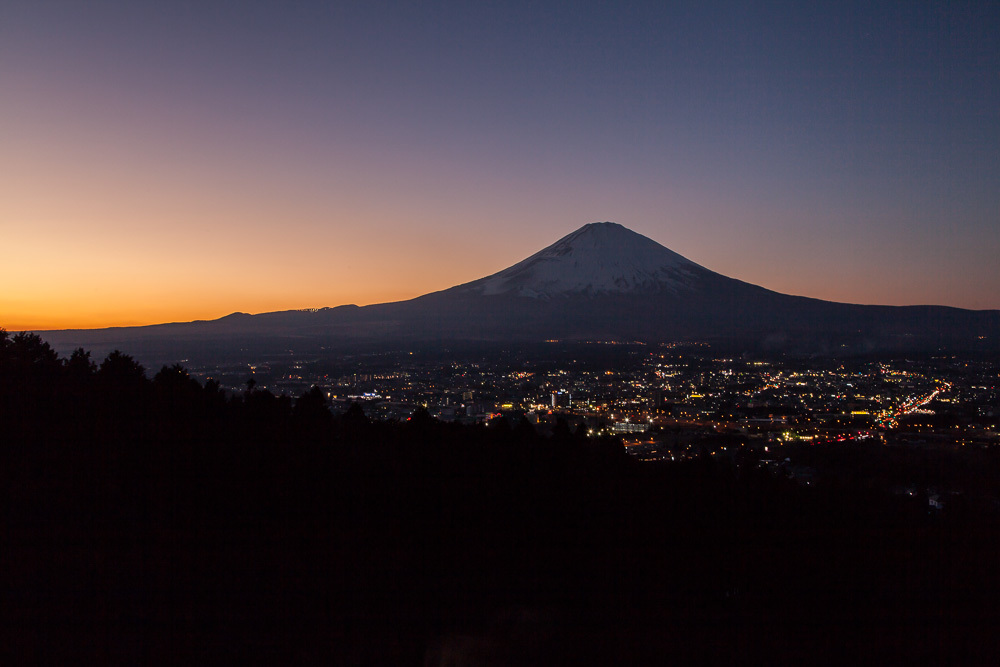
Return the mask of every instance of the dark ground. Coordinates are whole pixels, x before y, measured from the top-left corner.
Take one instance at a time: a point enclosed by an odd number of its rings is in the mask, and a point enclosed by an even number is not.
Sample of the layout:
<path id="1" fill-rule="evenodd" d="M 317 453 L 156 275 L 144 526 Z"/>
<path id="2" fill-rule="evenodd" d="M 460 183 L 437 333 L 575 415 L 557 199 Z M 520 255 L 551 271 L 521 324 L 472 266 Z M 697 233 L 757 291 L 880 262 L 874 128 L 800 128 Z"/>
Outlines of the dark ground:
<path id="1" fill-rule="evenodd" d="M 557 429 L 553 438 L 541 438 L 525 423 L 470 427 L 442 424 L 421 413 L 405 423 L 372 423 L 358 410 L 333 418 L 316 393 L 293 402 L 256 390 L 228 400 L 214 384 L 200 385 L 179 368 L 166 368 L 148 381 L 129 357 L 111 355 L 97 368 L 82 353 L 62 361 L 37 339 L 0 335 L 0 478 L 3 513 L 2 615 L 4 664 L 332 664 L 363 665 L 793 664 L 999 664 L 1000 524 L 987 505 L 957 500 L 941 511 L 930 511 L 925 498 L 894 495 L 876 481 L 843 479 L 804 487 L 765 471 L 707 460 L 667 465 L 638 464 L 613 440 L 593 441 Z"/>

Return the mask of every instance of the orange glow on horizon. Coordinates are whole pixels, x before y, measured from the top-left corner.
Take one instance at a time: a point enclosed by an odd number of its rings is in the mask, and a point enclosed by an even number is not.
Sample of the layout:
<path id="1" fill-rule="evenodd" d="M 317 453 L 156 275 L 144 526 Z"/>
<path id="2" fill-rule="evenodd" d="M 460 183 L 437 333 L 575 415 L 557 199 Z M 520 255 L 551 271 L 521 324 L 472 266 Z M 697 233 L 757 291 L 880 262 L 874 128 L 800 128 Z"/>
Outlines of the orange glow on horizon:
<path id="1" fill-rule="evenodd" d="M 143 326 L 177 322 L 218 319 L 235 312 L 255 314 L 277 311 L 333 307 L 351 304 L 360 306 L 404 300 L 424 294 L 384 290 L 367 293 L 365 300 L 343 295 L 338 301 L 336 294 L 328 299 L 316 294 L 315 300 L 307 300 L 300 294 L 292 298 L 234 299 L 229 303 L 218 295 L 210 295 L 208 303 L 199 303 L 193 298 L 187 303 L 179 294 L 176 299 L 160 300 L 152 304 L 122 301 L 112 306 L 93 305 L 84 303 L 70 303 L 64 300 L 43 301 L 36 305 L 13 308 L 0 297 L 0 327 L 10 332 Z"/>
<path id="2" fill-rule="evenodd" d="M 9 331 L 144 325 L 218 318 L 237 311 L 252 313 L 399 301 L 475 280 L 513 265 L 590 221 L 617 221 L 712 271 L 782 293 L 850 303 L 1000 309 L 1000 235 L 996 234 L 998 136 L 993 101 L 992 34 L 976 29 L 961 43 L 937 21 L 918 21 L 926 31 L 890 53 L 879 39 L 858 40 L 856 7 L 829 23 L 802 15 L 776 26 L 768 12 L 747 15 L 747 39 L 735 44 L 713 19 L 677 20 L 672 10 L 643 10 L 622 18 L 612 7 L 575 12 L 572 21 L 537 20 L 534 7 L 441 12 L 434 7 L 388 18 L 378 7 L 286 12 L 278 3 L 249 12 L 238 3 L 200 14 L 150 6 L 124 11 L 114 3 L 68 3 L 57 12 L 39 2 L 3 15 L 0 72 L 5 94 L 0 110 L 0 324 Z M 942 41 L 942 67 L 926 73 L 927 44 Z M 630 44 L 609 55 L 592 44 Z M 734 86 L 751 70 L 756 84 Z M 816 86 L 791 85 L 807 74 Z"/>

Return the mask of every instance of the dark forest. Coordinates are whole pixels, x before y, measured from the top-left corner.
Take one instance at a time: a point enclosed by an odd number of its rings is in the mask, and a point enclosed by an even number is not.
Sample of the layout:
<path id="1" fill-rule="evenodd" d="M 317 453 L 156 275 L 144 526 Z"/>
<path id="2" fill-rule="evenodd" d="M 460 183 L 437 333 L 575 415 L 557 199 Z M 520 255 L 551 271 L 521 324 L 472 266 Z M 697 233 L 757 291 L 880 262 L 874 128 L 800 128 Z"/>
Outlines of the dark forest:
<path id="1" fill-rule="evenodd" d="M 215 382 L 199 383 L 178 365 L 149 374 L 130 356 L 115 351 L 98 363 L 81 349 L 62 359 L 39 336 L 0 332 L 0 495 L 3 511 L 3 663 L 459 665 L 935 663 L 997 665 L 1000 612 L 1000 516 L 983 504 L 957 502 L 933 512 L 924 498 L 895 495 L 872 478 L 843 475 L 808 486 L 736 460 L 641 464 L 614 439 L 591 439 L 562 425 L 542 437 L 527 420 L 501 418 L 476 426 L 439 422 L 420 409 L 407 421 L 371 421 L 358 405 L 334 416 L 319 389 L 293 399 L 249 386 L 241 395 L 226 395 Z"/>

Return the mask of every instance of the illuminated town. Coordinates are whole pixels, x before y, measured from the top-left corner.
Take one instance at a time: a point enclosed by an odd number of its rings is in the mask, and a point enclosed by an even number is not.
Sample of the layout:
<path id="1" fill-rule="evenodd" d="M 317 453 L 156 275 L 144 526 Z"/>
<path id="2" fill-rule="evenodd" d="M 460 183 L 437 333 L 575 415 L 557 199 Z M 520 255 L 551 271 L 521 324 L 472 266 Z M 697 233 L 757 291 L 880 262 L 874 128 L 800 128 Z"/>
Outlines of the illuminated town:
<path id="1" fill-rule="evenodd" d="M 643 460 L 681 460 L 704 456 L 745 458 L 778 465 L 791 464 L 801 447 L 841 443 L 844 447 L 985 448 L 1000 445 L 1000 411 L 997 387 L 1000 369 L 995 362 L 980 362 L 945 356 L 887 361 L 856 359 L 720 356 L 707 343 L 622 344 L 546 342 L 546 347 L 529 351 L 445 356 L 404 351 L 328 359 L 275 358 L 253 364 L 192 368 L 194 377 L 219 380 L 231 393 L 245 392 L 247 379 L 254 378 L 256 388 L 294 397 L 317 385 L 339 412 L 358 402 L 370 418 L 406 420 L 422 405 L 438 420 L 489 424 L 502 417 L 512 424 L 523 419 L 546 435 L 562 420 L 579 437 L 619 436 L 630 453 Z M 797 471 L 807 479 L 809 470 Z"/>

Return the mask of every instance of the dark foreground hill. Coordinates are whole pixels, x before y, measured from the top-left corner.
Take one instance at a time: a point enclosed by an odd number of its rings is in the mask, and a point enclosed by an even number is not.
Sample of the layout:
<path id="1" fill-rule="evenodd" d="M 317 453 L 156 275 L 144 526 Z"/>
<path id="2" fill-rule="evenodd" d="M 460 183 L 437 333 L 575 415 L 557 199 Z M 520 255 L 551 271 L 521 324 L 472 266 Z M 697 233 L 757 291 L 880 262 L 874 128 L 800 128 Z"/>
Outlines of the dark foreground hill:
<path id="1" fill-rule="evenodd" d="M 238 312 L 218 320 L 113 329 L 45 332 L 48 340 L 63 353 L 81 345 L 104 352 L 116 348 L 133 350 L 145 359 L 216 358 L 241 350 L 261 354 L 292 349 L 303 352 L 352 347 L 440 344 L 457 341 L 636 340 L 649 342 L 699 340 L 736 348 L 850 353 L 924 351 L 945 348 L 958 351 L 1000 351 L 1000 311 L 973 311 L 937 306 L 890 307 L 838 303 L 782 294 L 712 272 L 647 238 L 612 222 L 587 225 L 512 267 L 473 282 L 402 302 L 249 315 Z"/>
<path id="2" fill-rule="evenodd" d="M 875 482 L 804 487 L 750 466 L 705 460 L 667 466 L 638 465 L 612 440 L 589 440 L 559 428 L 543 439 L 525 421 L 466 427 L 440 423 L 420 412 L 404 423 L 370 421 L 357 408 L 333 417 L 316 391 L 292 401 L 257 390 L 227 399 L 214 384 L 200 385 L 178 367 L 165 367 L 149 381 L 131 358 L 116 353 L 95 366 L 82 351 L 63 361 L 35 336 L 0 337 L 0 489 L 3 499 L 2 619 L 4 664 L 130 664 L 547 665 L 616 664 L 996 664 L 999 580 L 995 557 L 1000 533 L 995 514 L 968 508 L 929 515 L 926 502 L 892 495 Z"/>

